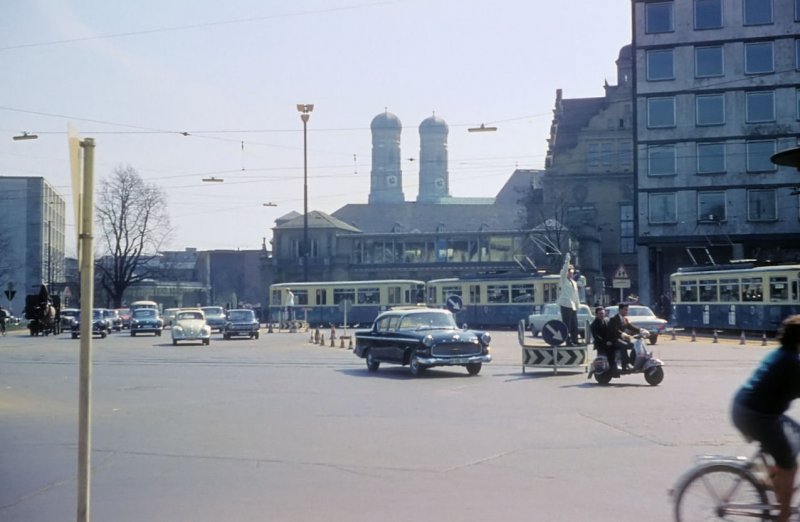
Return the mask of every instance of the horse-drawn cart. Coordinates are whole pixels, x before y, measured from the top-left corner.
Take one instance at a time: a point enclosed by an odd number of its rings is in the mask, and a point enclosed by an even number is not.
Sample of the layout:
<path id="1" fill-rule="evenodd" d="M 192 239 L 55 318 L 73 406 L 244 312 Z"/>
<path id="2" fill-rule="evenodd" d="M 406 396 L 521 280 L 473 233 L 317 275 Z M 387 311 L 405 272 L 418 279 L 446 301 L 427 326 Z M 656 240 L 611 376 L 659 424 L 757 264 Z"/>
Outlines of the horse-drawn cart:
<path id="1" fill-rule="evenodd" d="M 26 296 L 26 303 L 24 311 L 25 317 L 29 321 L 28 326 L 31 336 L 55 334 L 60 333 L 60 322 L 59 318 L 60 304 L 60 298 L 57 296 L 51 298 L 48 293 L 46 287 L 42 285 L 38 294 L 31 294 Z"/>

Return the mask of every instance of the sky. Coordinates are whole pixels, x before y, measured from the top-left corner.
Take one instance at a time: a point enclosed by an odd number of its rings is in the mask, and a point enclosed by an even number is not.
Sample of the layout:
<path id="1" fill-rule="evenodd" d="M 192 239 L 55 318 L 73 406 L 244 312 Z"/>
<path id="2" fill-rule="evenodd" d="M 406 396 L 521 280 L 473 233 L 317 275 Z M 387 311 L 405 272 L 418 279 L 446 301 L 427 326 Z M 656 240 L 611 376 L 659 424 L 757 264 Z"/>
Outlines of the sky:
<path id="1" fill-rule="evenodd" d="M 118 167 L 131 167 L 166 194 L 171 229 L 167 249 L 256 249 L 271 238 L 276 219 L 292 211 L 303 212 L 303 127 L 296 104 L 315 104 L 308 123 L 308 209 L 332 213 L 348 203 L 368 203 L 371 163 L 370 120 L 387 109 L 402 121 L 401 148 L 405 201 L 415 201 L 417 190 L 420 122 L 434 113 L 448 123 L 450 194 L 455 197 L 494 197 L 515 169 L 543 169 L 557 88 L 568 98 L 604 96 L 603 82 L 616 83 L 616 61 L 620 48 L 630 42 L 630 1 L 620 0 L 564 0 L 560 2 L 521 0 L 230 0 L 139 0 L 135 2 L 98 2 L 94 0 L 32 0 L 2 3 L 0 15 L 0 176 L 38 176 L 50 182 L 67 200 L 67 238 L 75 234 L 66 128 L 70 125 L 96 142 L 95 173 L 97 186 Z M 482 123 L 499 128 L 494 133 L 471 133 L 466 130 Z M 37 140 L 12 141 L 23 132 L 38 134 Z M 211 176 L 224 182 L 203 182 Z"/>

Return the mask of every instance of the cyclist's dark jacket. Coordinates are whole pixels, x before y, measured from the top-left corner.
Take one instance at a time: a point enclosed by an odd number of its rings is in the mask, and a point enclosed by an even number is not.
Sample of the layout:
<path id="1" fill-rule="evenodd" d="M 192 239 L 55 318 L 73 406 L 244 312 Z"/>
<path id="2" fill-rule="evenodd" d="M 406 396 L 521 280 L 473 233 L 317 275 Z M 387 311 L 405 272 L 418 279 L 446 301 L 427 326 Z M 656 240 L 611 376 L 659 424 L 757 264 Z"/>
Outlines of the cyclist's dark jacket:
<path id="1" fill-rule="evenodd" d="M 738 391 L 734 401 L 752 410 L 765 414 L 780 415 L 789 409 L 791 401 L 800 397 L 800 356 L 796 350 L 780 348 L 769 353 L 763 360 L 750 378 Z"/>

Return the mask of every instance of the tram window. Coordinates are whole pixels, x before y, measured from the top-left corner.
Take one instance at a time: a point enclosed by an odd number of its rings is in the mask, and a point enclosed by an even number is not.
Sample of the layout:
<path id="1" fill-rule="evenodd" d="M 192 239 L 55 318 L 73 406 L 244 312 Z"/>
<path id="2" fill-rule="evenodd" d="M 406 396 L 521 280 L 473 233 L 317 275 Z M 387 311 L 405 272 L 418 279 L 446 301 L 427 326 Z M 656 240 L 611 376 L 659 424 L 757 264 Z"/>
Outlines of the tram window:
<path id="1" fill-rule="evenodd" d="M 355 290 L 352 288 L 345 288 L 339 289 L 333 288 L 333 297 L 334 301 L 333 304 L 336 305 L 347 299 L 354 303 L 355 301 Z"/>
<path id="2" fill-rule="evenodd" d="M 548 303 L 555 302 L 557 297 L 557 284 L 553 283 L 544 283 L 543 286 L 543 302 Z"/>
<path id="3" fill-rule="evenodd" d="M 452 286 L 448 287 L 443 287 L 442 290 L 443 298 L 445 299 L 452 295 L 456 295 L 462 298 L 462 290 L 460 286 Z"/>
<path id="4" fill-rule="evenodd" d="M 308 290 L 294 290 L 295 300 L 295 306 L 308 306 Z"/>
<path id="5" fill-rule="evenodd" d="M 523 303 L 534 302 L 534 288 L 533 284 L 517 284 L 511 286 L 511 298 L 512 302 L 519 303 Z"/>
<path id="6" fill-rule="evenodd" d="M 789 297 L 788 277 L 770 277 L 769 281 L 770 297 L 770 302 L 781 301 L 788 301 Z"/>
<path id="7" fill-rule="evenodd" d="M 357 290 L 357 304 L 378 304 L 380 300 L 379 298 L 380 292 L 378 288 L 365 288 Z"/>
<path id="8" fill-rule="evenodd" d="M 487 297 L 489 303 L 502 303 L 504 304 L 509 302 L 509 290 L 508 285 L 487 285 Z"/>
<path id="9" fill-rule="evenodd" d="M 689 280 L 685 281 L 680 281 L 680 290 L 681 302 L 697 302 L 698 298 L 697 285 L 697 280 Z"/>
<path id="10" fill-rule="evenodd" d="M 742 301 L 751 302 L 763 302 L 763 280 L 760 278 L 742 278 Z"/>
<path id="11" fill-rule="evenodd" d="M 740 301 L 740 287 L 738 279 L 720 279 L 720 302 L 736 302 Z"/>
<path id="12" fill-rule="evenodd" d="M 434 304 L 438 303 L 437 294 L 437 287 L 431 286 L 432 287 L 428 287 L 427 300 L 428 304 Z"/>
<path id="13" fill-rule="evenodd" d="M 401 295 L 402 295 L 400 287 L 395 287 L 391 286 L 387 288 L 387 300 L 388 304 L 392 305 L 401 304 Z"/>
<path id="14" fill-rule="evenodd" d="M 714 302 L 718 301 L 717 290 L 717 280 L 700 280 L 699 284 L 700 302 Z"/>
<path id="15" fill-rule="evenodd" d="M 316 292 L 316 305 L 326 305 L 328 304 L 327 299 L 327 293 L 325 289 L 317 289 Z"/>
<path id="16" fill-rule="evenodd" d="M 470 285 L 469 288 L 470 299 L 470 303 L 475 304 L 482 302 L 481 297 L 481 285 Z"/>
<path id="17" fill-rule="evenodd" d="M 792 282 L 792 295 L 791 300 L 794 304 L 798 302 L 798 281 L 796 280 Z"/>
<path id="18" fill-rule="evenodd" d="M 680 295 L 677 290 L 677 283 L 674 279 L 671 282 L 671 295 L 676 298 L 680 299 Z"/>
<path id="19" fill-rule="evenodd" d="M 282 302 L 281 295 L 281 291 L 279 290 L 273 290 L 271 294 L 271 304 L 274 306 L 281 306 Z"/>

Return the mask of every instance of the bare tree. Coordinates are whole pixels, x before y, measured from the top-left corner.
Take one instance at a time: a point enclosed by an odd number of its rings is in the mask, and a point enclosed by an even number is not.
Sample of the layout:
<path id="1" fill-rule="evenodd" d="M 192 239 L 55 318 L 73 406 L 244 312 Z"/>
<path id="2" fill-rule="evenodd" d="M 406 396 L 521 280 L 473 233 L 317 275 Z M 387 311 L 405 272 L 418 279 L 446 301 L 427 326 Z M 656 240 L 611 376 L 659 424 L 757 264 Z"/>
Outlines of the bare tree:
<path id="1" fill-rule="evenodd" d="M 153 184 L 147 184 L 133 167 L 127 166 L 118 166 L 111 177 L 102 180 L 96 210 L 98 223 L 100 256 L 95 265 L 100 284 L 116 307 L 121 306 L 125 291 L 132 285 L 152 276 L 153 260 L 170 234 L 169 217 L 166 210 L 166 198 L 161 188 Z"/>

